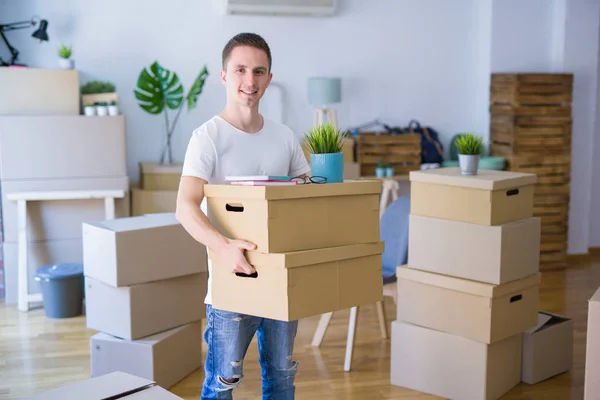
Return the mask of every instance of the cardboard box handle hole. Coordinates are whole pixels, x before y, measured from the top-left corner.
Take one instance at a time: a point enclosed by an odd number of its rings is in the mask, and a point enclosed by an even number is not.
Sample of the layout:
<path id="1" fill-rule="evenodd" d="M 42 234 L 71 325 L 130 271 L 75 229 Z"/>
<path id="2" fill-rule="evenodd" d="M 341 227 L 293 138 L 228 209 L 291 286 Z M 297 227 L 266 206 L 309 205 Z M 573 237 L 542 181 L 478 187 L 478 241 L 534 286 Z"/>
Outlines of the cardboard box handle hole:
<path id="1" fill-rule="evenodd" d="M 244 210 L 244 209 L 243 205 L 238 203 L 234 204 L 230 204 L 228 202 L 225 207 L 227 211 L 232 212 L 243 212 Z"/>
<path id="2" fill-rule="evenodd" d="M 521 300 L 523 296 L 521 295 L 523 294 L 519 294 L 519 295 L 512 296 L 510 299 L 510 301 L 511 303 Z"/>
<path id="3" fill-rule="evenodd" d="M 246 278 L 257 278 L 258 276 L 258 272 L 254 272 L 254 273 L 249 275 L 244 273 L 236 272 L 235 275 L 239 277 Z"/>
<path id="4" fill-rule="evenodd" d="M 519 189 L 517 188 L 509 190 L 508 190 L 506 194 L 507 196 L 508 197 L 516 195 L 520 194 L 519 193 Z"/>

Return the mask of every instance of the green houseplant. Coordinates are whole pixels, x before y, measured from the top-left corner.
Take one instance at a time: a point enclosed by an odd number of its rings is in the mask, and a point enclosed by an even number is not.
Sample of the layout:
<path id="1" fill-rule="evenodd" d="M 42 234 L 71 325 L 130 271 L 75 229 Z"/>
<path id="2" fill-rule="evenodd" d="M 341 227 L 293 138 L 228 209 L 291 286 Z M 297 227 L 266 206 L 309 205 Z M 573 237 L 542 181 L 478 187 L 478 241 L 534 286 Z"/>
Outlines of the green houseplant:
<path id="1" fill-rule="evenodd" d="M 310 157 L 311 167 L 313 176 L 320 176 L 326 178 L 328 183 L 336 183 L 343 182 L 344 169 L 342 148 L 344 140 L 347 136 L 347 132 L 342 132 L 330 122 L 318 125 L 309 129 L 308 133 L 305 133 L 305 138 Z"/>
<path id="2" fill-rule="evenodd" d="M 138 77 L 137 86 L 134 93 L 140 107 L 149 114 L 156 115 L 163 113 L 165 121 L 166 140 L 164 148 L 161 155 L 160 163 L 163 165 L 172 165 L 173 161 L 171 147 L 171 139 L 178 121 L 181 112 L 186 104 L 189 112 L 197 107 L 197 101 L 198 97 L 201 93 L 207 77 L 209 75 L 206 64 L 202 69 L 192 84 L 188 93 L 184 97 L 184 90 L 177 74 L 165 68 L 156 61 L 148 67 L 142 69 Z M 171 123 L 169 119 L 168 109 L 176 111 Z"/>
<path id="3" fill-rule="evenodd" d="M 63 44 L 59 47 L 58 51 L 59 61 L 59 65 L 64 69 L 73 69 L 74 67 L 74 60 L 71 58 L 72 54 L 72 48 Z"/>
<path id="4" fill-rule="evenodd" d="M 456 138 L 456 144 L 459 160 L 459 167 L 461 175 L 476 175 L 478 171 L 480 158 L 482 149 L 483 137 L 470 133 L 466 133 Z"/>

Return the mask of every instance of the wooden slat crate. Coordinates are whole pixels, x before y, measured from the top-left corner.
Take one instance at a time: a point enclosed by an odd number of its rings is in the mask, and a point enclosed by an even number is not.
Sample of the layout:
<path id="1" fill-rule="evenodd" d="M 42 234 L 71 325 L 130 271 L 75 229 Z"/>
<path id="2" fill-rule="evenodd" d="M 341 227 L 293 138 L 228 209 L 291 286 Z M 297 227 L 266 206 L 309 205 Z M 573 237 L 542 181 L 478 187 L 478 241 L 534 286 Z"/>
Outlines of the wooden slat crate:
<path id="1" fill-rule="evenodd" d="M 501 156 L 520 155 L 552 154 L 571 154 L 571 136 L 572 118 L 568 116 L 520 116 L 509 113 L 507 114 L 491 114 L 490 139 L 491 149 L 496 154 Z"/>
<path id="2" fill-rule="evenodd" d="M 569 207 L 569 197 L 562 195 L 542 195 L 534 196 L 534 216 L 541 218 L 541 239 L 540 268 L 543 270 L 561 268 L 566 267 L 567 259 L 568 233 Z"/>
<path id="3" fill-rule="evenodd" d="M 379 134 L 361 132 L 358 137 L 358 147 L 357 156 L 360 167 L 362 176 L 373 176 L 380 158 L 387 164 L 391 164 L 395 169 L 395 174 L 401 174 L 420 169 L 421 161 L 421 136 L 417 134 L 404 134 L 392 135 L 383 133 Z"/>
<path id="4" fill-rule="evenodd" d="M 526 156 L 504 156 L 506 160 L 506 169 L 515 172 L 521 172 L 537 174 L 537 182 L 534 191 L 536 195 L 552 195 L 566 197 L 568 198 L 570 194 L 570 185 L 571 157 L 569 153 L 568 155 L 548 155 Z M 492 151 L 492 155 L 499 155 Z"/>
<path id="5" fill-rule="evenodd" d="M 491 75 L 491 92 L 490 101 L 492 105 L 508 105 L 523 108 L 529 107 L 534 108 L 540 107 L 545 108 L 566 107 L 570 108 L 572 100 L 573 74 L 564 74 L 542 73 L 538 74 L 518 73 L 496 73 Z"/>

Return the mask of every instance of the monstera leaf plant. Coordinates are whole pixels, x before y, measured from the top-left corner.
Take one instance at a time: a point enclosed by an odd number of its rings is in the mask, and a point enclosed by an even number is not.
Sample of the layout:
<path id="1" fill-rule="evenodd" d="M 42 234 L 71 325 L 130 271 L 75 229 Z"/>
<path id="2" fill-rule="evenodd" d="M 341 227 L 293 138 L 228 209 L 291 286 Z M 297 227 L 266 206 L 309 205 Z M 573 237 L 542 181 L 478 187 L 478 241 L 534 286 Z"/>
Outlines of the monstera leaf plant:
<path id="1" fill-rule="evenodd" d="M 147 68 L 143 68 L 138 77 L 137 86 L 134 93 L 140 107 L 147 112 L 151 114 L 156 115 L 163 113 L 165 118 L 166 140 L 165 146 L 162 152 L 160 162 L 164 165 L 171 165 L 173 161 L 171 147 L 171 139 L 180 115 L 183 108 L 187 105 L 188 112 L 196 108 L 198 97 L 201 93 L 207 77 L 209 74 L 205 64 L 193 83 L 188 93 L 184 96 L 184 89 L 177 74 L 165 68 L 156 61 Z M 170 122 L 168 109 L 175 111 L 175 115 L 171 123 Z"/>

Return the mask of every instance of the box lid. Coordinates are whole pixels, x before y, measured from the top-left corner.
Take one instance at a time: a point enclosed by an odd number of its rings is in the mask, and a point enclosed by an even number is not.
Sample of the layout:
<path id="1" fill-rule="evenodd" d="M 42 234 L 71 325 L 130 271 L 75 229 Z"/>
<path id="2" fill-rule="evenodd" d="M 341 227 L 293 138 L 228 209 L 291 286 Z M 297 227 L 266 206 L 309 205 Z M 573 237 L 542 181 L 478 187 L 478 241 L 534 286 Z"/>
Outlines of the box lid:
<path id="1" fill-rule="evenodd" d="M 410 182 L 421 182 L 439 184 L 461 187 L 489 190 L 498 190 L 533 184 L 537 183 L 537 175 L 529 173 L 522 173 L 499 170 L 488 170 L 480 169 L 477 175 L 467 176 L 461 175 L 459 167 L 450 167 L 419 171 L 410 171 Z"/>
<path id="2" fill-rule="evenodd" d="M 114 372 L 86 380 L 76 382 L 72 384 L 37 394 L 26 399 L 35 400 L 79 400 L 83 399 L 90 400 L 123 399 L 129 399 L 135 397 L 154 400 L 172 400 L 180 398 L 157 386 L 155 382 L 129 374 L 121 372 Z"/>
<path id="3" fill-rule="evenodd" d="M 204 193 L 206 197 L 237 199 L 250 199 L 271 200 L 333 196 L 371 194 L 377 194 L 381 193 L 382 187 L 382 180 L 347 180 L 341 183 L 309 184 L 286 186 L 247 186 L 223 184 L 209 184 L 204 186 Z"/>
<path id="4" fill-rule="evenodd" d="M 570 320 L 570 318 L 564 317 L 559 315 L 541 311 L 538 311 L 538 321 L 536 326 L 524 332 L 526 334 L 532 334 Z"/>
<path id="5" fill-rule="evenodd" d="M 540 283 L 541 274 L 538 273 L 525 278 L 512 281 L 504 284 L 496 285 L 488 283 L 470 280 L 411 268 L 407 266 L 402 266 L 397 268 L 397 277 L 400 279 L 409 280 L 421 283 L 440 287 L 452 290 L 464 292 L 479 296 L 491 298 L 501 297 L 536 285 Z"/>
<path id="6" fill-rule="evenodd" d="M 181 174 L 183 169 L 183 163 L 174 163 L 171 165 L 162 165 L 156 162 L 139 162 L 142 173 L 167 174 Z"/>
<path id="7" fill-rule="evenodd" d="M 146 229 L 175 225 L 179 225 L 180 223 L 176 218 L 174 213 L 160 213 L 158 214 L 149 214 L 140 216 L 126 217 L 96 222 L 86 222 L 85 224 L 116 232 L 121 232 Z"/>
<path id="8" fill-rule="evenodd" d="M 594 295 L 590 298 L 589 302 L 593 302 L 597 303 L 600 302 L 600 288 L 598 288 Z"/>
<path id="9" fill-rule="evenodd" d="M 379 242 L 342 246 L 283 253 L 263 253 L 250 251 L 246 253 L 248 261 L 251 265 L 260 266 L 273 266 L 289 268 L 328 262 L 372 255 L 382 254 L 384 249 L 384 241 Z"/>

